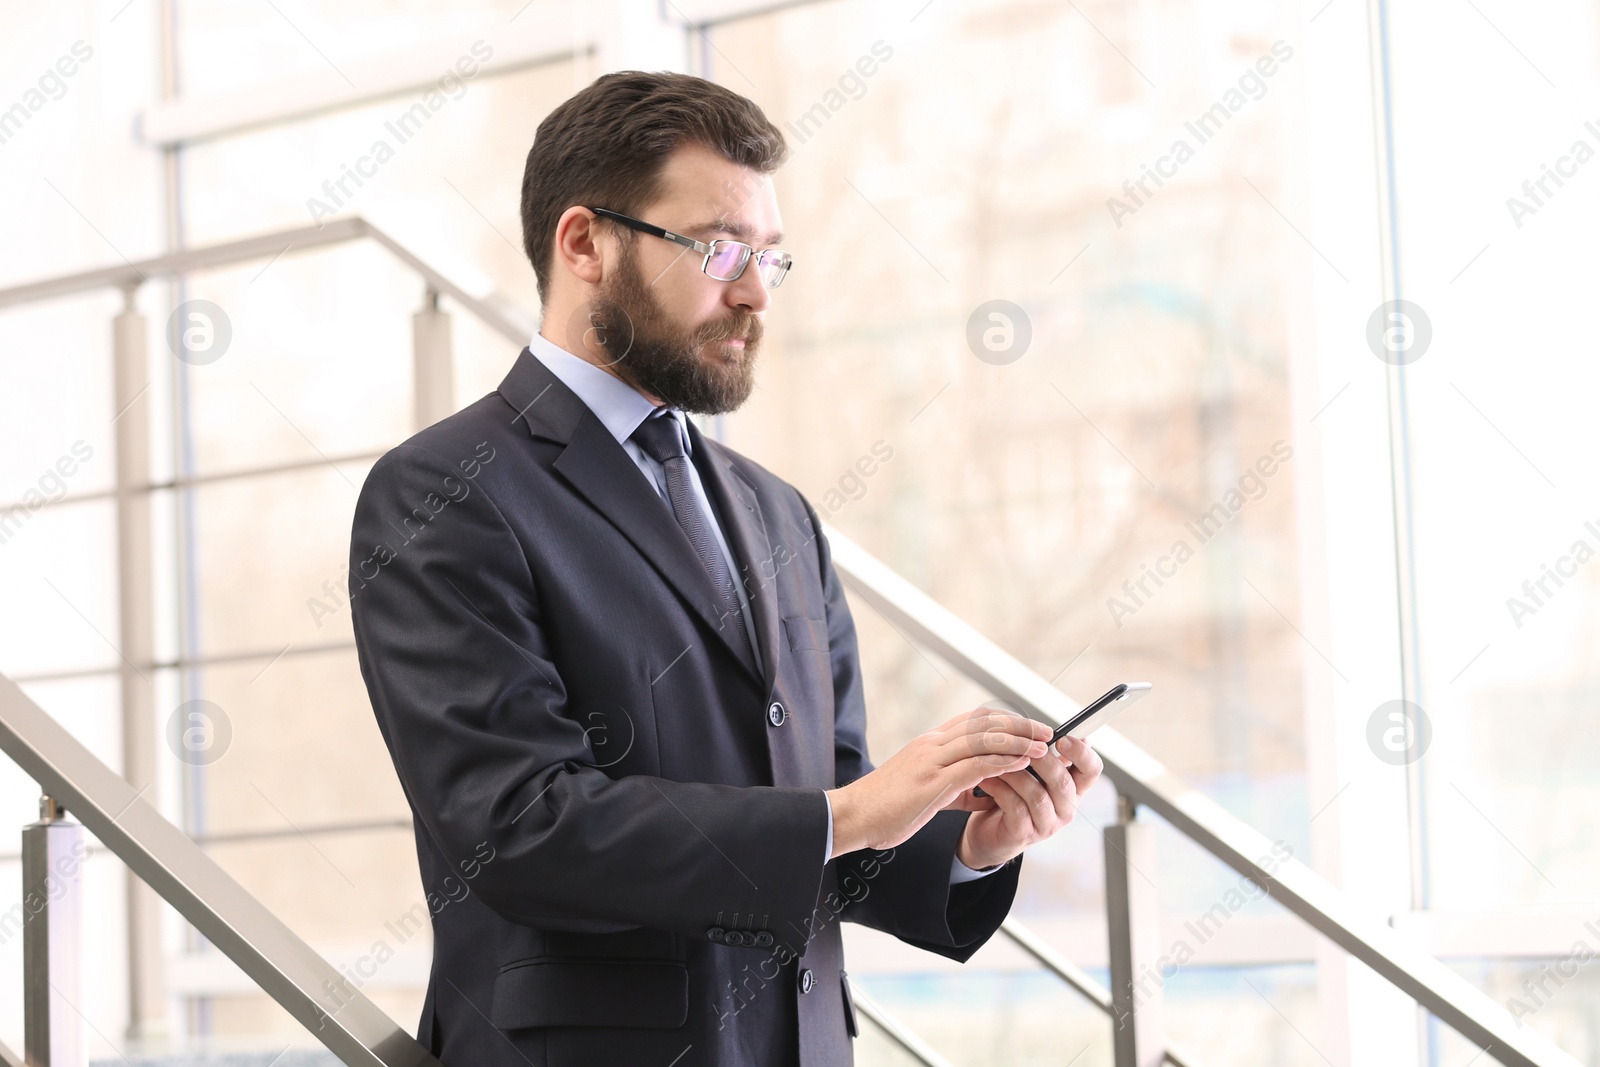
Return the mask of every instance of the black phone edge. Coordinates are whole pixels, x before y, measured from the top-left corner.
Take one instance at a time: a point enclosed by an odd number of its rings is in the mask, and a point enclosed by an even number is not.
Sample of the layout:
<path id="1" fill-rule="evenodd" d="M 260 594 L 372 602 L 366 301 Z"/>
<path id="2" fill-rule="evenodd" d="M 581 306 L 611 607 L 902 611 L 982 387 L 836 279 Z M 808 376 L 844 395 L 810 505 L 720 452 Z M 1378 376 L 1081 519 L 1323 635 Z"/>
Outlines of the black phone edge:
<path id="1" fill-rule="evenodd" d="M 1128 690 L 1127 683 L 1119 683 L 1056 729 L 1047 745 L 1053 745 L 1070 731 L 1100 710 L 1124 696 Z M 974 786 L 971 794 L 977 797 L 985 797 L 989 795 L 978 786 Z M 1029 773 L 1042 782 L 1042 778 L 1030 766 L 1025 768 Z"/>
<path id="2" fill-rule="evenodd" d="M 1049 744 L 1054 744 L 1095 713 L 1119 699 L 1128 691 L 1127 683 L 1120 683 L 1065 722 L 1054 731 Z"/>

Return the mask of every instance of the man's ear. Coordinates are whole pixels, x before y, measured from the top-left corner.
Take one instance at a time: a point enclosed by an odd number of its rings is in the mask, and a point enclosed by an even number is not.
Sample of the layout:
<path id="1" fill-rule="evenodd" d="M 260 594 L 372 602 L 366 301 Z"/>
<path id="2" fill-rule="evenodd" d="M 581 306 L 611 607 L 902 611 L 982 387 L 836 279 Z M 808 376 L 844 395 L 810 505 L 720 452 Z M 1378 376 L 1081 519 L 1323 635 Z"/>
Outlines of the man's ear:
<path id="1" fill-rule="evenodd" d="M 602 233 L 597 224 L 597 217 L 584 206 L 574 205 L 565 210 L 558 221 L 555 233 L 554 267 L 565 270 L 589 285 L 598 285 L 602 278 L 605 259 L 612 252 L 610 235 Z"/>

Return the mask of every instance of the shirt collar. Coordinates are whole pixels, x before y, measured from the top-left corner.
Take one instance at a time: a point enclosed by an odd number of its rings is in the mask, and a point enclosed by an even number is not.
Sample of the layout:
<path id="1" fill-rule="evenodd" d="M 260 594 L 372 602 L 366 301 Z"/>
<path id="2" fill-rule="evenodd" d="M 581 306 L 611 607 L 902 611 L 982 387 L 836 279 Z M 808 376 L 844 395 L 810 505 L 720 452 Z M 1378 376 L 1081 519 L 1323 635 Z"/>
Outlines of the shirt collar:
<path id="1" fill-rule="evenodd" d="M 589 408 L 619 443 L 625 442 L 645 419 L 656 411 L 656 406 L 632 386 L 597 366 L 568 351 L 536 332 L 528 343 L 529 351 Z M 667 413 L 677 421 L 686 450 L 692 450 L 692 443 L 684 424 L 685 416 L 679 408 L 668 406 Z"/>

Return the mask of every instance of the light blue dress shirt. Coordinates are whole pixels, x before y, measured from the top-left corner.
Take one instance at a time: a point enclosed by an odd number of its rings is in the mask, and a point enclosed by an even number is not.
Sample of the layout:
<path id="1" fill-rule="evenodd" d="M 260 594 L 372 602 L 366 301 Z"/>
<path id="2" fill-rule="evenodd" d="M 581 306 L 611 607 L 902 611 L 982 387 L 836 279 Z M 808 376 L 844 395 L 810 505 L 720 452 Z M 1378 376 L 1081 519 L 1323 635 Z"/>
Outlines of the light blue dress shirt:
<path id="1" fill-rule="evenodd" d="M 655 405 L 626 382 L 536 333 L 529 341 L 529 351 L 587 406 L 619 443 L 670 506 L 664 469 L 630 437 L 640 424 L 655 411 Z M 694 463 L 688 463 L 688 476 L 696 499 L 708 521 L 732 576 L 741 573 L 707 496 Z M 741 615 L 760 670 L 760 655 L 746 589 L 740 580 L 734 583 L 740 601 Z M 990 872 L 975 871 L 956 858 L 952 862 L 951 879 L 953 883 L 976 879 Z M 668 414 L 677 421 L 686 451 L 692 456 L 692 443 L 685 426 L 685 413 L 672 407 Z M 830 800 L 823 792 L 828 809 L 828 825 L 824 863 L 833 855 L 833 819 Z"/>

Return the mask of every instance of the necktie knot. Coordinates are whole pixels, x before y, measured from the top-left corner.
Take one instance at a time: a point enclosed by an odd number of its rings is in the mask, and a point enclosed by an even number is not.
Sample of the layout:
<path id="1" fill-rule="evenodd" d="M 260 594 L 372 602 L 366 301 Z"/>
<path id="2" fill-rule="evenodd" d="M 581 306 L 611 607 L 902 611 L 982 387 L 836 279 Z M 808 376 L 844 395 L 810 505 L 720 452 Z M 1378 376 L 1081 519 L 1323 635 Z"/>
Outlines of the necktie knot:
<path id="1" fill-rule="evenodd" d="M 671 459 L 687 456 L 677 419 L 670 413 L 664 410 L 646 418 L 631 435 L 647 455 L 664 466 Z"/>

